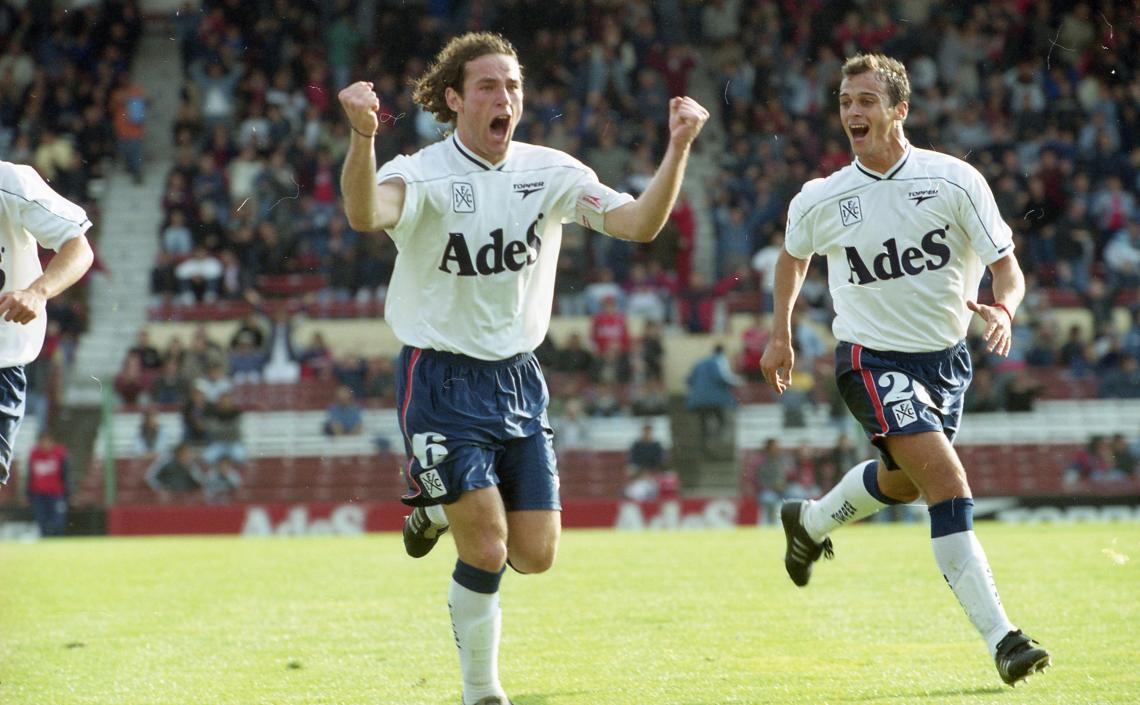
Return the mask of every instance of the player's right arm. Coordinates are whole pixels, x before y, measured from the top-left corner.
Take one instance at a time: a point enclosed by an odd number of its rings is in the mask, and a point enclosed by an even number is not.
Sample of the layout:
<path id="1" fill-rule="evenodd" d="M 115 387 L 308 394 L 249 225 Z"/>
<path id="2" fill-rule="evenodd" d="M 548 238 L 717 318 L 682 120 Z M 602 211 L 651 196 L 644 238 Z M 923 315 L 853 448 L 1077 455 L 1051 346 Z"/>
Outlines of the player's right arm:
<path id="1" fill-rule="evenodd" d="M 389 179 L 379 184 L 375 184 L 376 170 L 374 136 L 379 128 L 379 100 L 372 88 L 373 83 L 360 81 L 352 84 L 342 90 L 338 96 L 351 128 L 349 147 L 342 170 L 341 187 L 345 210 L 350 226 L 360 232 L 370 232 L 392 228 L 398 223 L 404 205 L 405 185 L 401 179 Z"/>
<path id="2" fill-rule="evenodd" d="M 781 395 L 790 384 L 792 369 L 794 365 L 794 352 L 792 344 L 791 313 L 809 269 L 810 259 L 796 258 L 783 249 L 775 266 L 774 295 L 774 307 L 771 336 L 760 363 L 764 379 Z"/>

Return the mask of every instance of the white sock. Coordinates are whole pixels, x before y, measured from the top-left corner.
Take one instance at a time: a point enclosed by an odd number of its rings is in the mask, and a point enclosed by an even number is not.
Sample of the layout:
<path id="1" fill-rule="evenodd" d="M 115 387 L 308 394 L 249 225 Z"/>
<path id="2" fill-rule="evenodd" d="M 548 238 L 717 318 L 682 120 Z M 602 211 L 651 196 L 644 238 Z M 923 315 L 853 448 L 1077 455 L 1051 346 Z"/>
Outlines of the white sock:
<path id="1" fill-rule="evenodd" d="M 430 505 L 425 507 L 425 509 L 427 516 L 434 526 L 441 527 L 448 526 L 449 524 L 445 511 L 442 505 Z"/>
<path id="2" fill-rule="evenodd" d="M 865 484 L 864 475 L 871 463 L 877 468 L 878 461 L 870 460 L 856 465 L 845 474 L 837 485 L 820 499 L 809 503 L 805 508 L 801 518 L 804 528 L 812 539 L 818 543 L 824 539 L 830 532 L 844 525 L 872 515 L 888 505 L 870 493 Z"/>
<path id="3" fill-rule="evenodd" d="M 933 551 L 939 568 L 960 603 L 977 630 L 986 641 L 991 657 L 995 655 L 998 643 L 1008 632 L 1017 629 L 1009 620 L 1003 608 L 989 564 L 981 545 L 972 530 L 958 532 L 932 539 Z"/>
<path id="4" fill-rule="evenodd" d="M 501 629 L 501 612 L 498 592 L 490 594 L 477 592 L 462 586 L 453 579 L 450 585 L 448 597 L 454 635 L 459 654 L 463 683 L 463 702 L 468 705 L 488 696 L 497 695 L 506 698 L 499 682 L 497 660 Z"/>

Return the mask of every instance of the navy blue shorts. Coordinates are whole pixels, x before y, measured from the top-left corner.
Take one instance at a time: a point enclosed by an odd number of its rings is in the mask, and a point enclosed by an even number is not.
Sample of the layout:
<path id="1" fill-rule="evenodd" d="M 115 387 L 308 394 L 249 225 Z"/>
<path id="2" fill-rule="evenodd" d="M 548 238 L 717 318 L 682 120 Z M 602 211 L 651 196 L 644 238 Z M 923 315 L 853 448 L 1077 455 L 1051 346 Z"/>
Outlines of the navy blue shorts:
<path id="1" fill-rule="evenodd" d="M 0 369 L 0 485 L 7 483 L 12 460 L 15 438 L 25 413 L 26 378 L 23 365 Z"/>
<path id="2" fill-rule="evenodd" d="M 886 436 L 933 431 L 942 431 L 952 443 L 960 425 L 964 395 L 972 378 L 972 364 L 967 346 L 963 341 L 945 350 L 926 353 L 887 352 L 868 349 L 858 344 L 840 342 L 836 349 L 836 379 L 839 390 L 849 409 L 881 452 L 888 468 L 893 469 L 898 467 L 887 451 L 882 439 Z"/>
<path id="3" fill-rule="evenodd" d="M 408 460 L 404 472 L 408 490 L 400 499 L 407 505 L 418 506 L 453 503 L 464 492 L 498 485 L 506 510 L 560 510 L 558 469 L 552 442 L 553 434 L 546 414 L 550 395 L 537 359 L 530 352 L 492 363 L 453 353 L 404 347 L 399 356 L 397 368 L 396 397 Z"/>

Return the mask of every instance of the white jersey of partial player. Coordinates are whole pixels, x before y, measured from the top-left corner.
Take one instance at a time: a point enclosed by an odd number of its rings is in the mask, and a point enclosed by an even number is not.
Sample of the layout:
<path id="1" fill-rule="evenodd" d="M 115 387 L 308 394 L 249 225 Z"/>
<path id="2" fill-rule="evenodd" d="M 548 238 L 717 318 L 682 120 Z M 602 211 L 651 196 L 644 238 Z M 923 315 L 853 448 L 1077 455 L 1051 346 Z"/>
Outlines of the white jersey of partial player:
<path id="1" fill-rule="evenodd" d="M 398 251 L 385 303 L 385 318 L 400 341 L 409 346 L 459 353 L 483 360 L 498 360 L 535 349 L 545 337 L 550 322 L 555 276 L 563 223 L 575 221 L 600 232 L 605 213 L 634 199 L 602 185 L 593 171 L 569 155 L 553 149 L 512 141 L 506 158 L 496 165 L 478 157 L 453 135 L 410 156 L 398 156 L 377 170 L 377 184 L 394 177 L 406 182 L 404 206 L 397 225 L 388 231 Z"/>
<path id="2" fill-rule="evenodd" d="M 965 302 L 976 298 L 984 267 L 1013 252 L 1012 232 L 999 213 L 992 193 L 981 173 L 960 159 L 932 151 L 914 148 L 908 144 L 902 157 L 885 173 L 876 173 L 857 160 L 828 177 L 807 182 L 789 206 L 785 248 L 794 258 L 807 259 L 814 253 L 827 256 L 830 286 L 836 314 L 832 327 L 836 338 L 872 349 L 903 352 L 929 352 L 949 348 L 965 337 L 972 313 Z"/>
<path id="3" fill-rule="evenodd" d="M 29 166 L 0 161 L 0 293 L 25 289 L 42 274 L 38 246 L 57 251 L 66 242 L 85 233 L 92 224 L 83 209 L 58 194 Z M 46 316 L 40 314 L 28 324 L 20 324 L 0 319 L 0 368 L 28 364 L 40 354 L 46 331 Z"/>

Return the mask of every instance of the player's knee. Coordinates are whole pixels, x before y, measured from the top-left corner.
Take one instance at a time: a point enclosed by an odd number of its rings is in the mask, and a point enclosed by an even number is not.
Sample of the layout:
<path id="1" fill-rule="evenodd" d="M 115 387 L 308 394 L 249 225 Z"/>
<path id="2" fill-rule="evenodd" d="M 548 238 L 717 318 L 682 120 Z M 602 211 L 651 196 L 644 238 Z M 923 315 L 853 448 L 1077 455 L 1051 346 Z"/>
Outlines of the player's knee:
<path id="1" fill-rule="evenodd" d="M 529 574 L 545 572 L 553 566 L 556 556 L 556 545 L 544 545 L 542 546 L 532 546 L 525 549 L 512 551 L 510 557 L 511 564 L 518 572 Z"/>
<path id="2" fill-rule="evenodd" d="M 482 570 L 493 572 L 499 571 L 505 566 L 507 558 L 507 550 L 505 541 L 494 539 L 488 539 L 467 547 L 460 557 L 464 562 Z"/>

